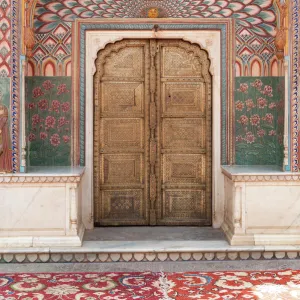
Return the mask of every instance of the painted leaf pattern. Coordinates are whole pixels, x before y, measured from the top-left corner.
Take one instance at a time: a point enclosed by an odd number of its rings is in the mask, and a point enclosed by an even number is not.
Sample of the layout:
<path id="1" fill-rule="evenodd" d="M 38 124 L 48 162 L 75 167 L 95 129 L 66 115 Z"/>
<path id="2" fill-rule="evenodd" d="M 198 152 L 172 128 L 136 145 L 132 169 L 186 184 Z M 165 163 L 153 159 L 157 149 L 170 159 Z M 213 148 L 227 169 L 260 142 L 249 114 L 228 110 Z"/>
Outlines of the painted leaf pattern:
<path id="1" fill-rule="evenodd" d="M 53 28 L 50 23 L 71 22 L 78 18 L 134 18 L 147 17 L 147 12 L 150 7 L 158 7 L 160 17 L 179 18 L 236 18 L 238 23 L 243 26 L 252 29 L 256 29 L 254 32 L 262 36 L 275 36 L 275 25 L 276 19 L 274 9 L 272 5 L 272 0 L 238 0 L 234 1 L 202 0 L 197 1 L 179 0 L 166 0 L 162 1 L 148 0 L 143 1 L 133 0 L 79 0 L 75 1 L 63 0 L 51 1 L 53 0 L 38 0 L 35 13 L 35 28 L 40 33 L 47 33 Z M 261 26 L 264 24 L 269 26 Z"/>

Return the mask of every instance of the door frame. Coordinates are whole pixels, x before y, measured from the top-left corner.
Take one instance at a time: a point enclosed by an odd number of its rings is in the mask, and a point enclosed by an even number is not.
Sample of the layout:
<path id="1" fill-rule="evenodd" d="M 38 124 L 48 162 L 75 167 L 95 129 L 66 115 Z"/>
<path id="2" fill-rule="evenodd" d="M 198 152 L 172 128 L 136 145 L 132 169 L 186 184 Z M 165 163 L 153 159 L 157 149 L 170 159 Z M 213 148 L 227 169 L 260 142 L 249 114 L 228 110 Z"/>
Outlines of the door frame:
<path id="1" fill-rule="evenodd" d="M 81 206 L 82 217 L 85 228 L 92 229 L 94 225 L 93 188 L 93 84 L 93 77 L 96 70 L 95 63 L 98 51 L 104 48 L 107 44 L 126 39 L 149 39 L 153 38 L 160 39 L 180 39 L 197 44 L 208 52 L 211 63 L 210 70 L 212 77 L 212 113 L 213 117 L 212 132 L 212 224 L 213 228 L 220 228 L 224 220 L 224 179 L 221 169 L 221 164 L 230 164 L 233 159 L 232 124 L 233 116 L 232 103 L 233 85 L 232 74 L 234 62 L 233 57 L 234 25 L 231 19 L 192 20 L 162 19 L 153 20 L 147 19 L 116 19 L 109 21 L 108 20 L 92 20 L 76 20 L 74 31 L 75 35 L 74 42 L 74 75 L 75 80 L 73 89 L 74 109 L 79 118 L 74 121 L 74 160 L 78 160 L 85 165 L 85 172 L 82 180 L 84 195 Z M 76 131 L 78 134 L 76 139 Z"/>

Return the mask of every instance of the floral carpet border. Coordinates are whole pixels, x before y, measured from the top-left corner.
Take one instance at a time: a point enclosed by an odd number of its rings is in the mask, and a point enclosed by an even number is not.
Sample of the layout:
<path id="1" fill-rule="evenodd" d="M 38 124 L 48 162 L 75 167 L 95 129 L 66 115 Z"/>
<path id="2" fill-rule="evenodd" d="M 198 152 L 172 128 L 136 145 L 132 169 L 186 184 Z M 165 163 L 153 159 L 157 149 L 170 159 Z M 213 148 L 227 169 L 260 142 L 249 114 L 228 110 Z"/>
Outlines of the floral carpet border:
<path id="1" fill-rule="evenodd" d="M 251 271 L 201 272 L 167 273 L 142 272 L 118 273 L 113 272 L 105 273 L 12 273 L 0 274 L 0 299 L 12 300 L 73 299 L 79 300 L 83 299 L 94 300 L 98 299 L 109 300 L 146 299 L 152 300 L 193 299 L 262 299 L 300 299 L 300 271 L 290 270 L 278 270 L 276 271 Z"/>

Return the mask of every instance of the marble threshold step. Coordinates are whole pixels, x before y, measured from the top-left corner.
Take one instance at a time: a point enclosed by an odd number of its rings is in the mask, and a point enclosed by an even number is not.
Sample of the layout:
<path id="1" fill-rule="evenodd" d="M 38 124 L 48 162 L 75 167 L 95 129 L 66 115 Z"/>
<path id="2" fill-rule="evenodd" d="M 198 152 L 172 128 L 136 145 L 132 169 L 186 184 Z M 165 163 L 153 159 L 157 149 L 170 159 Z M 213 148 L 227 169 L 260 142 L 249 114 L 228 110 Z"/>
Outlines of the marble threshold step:
<path id="1" fill-rule="evenodd" d="M 31 247 L 21 248 L 0 248 L 0 263 L 36 263 L 81 262 L 89 263 L 116 262 L 120 262 L 185 261 L 203 261 L 242 260 L 250 260 L 293 259 L 300 259 L 300 246 L 230 246 L 226 240 L 222 239 L 214 240 L 146 240 L 124 241 L 120 240 L 110 241 L 84 241 L 81 247 L 43 247 L 37 248 Z"/>

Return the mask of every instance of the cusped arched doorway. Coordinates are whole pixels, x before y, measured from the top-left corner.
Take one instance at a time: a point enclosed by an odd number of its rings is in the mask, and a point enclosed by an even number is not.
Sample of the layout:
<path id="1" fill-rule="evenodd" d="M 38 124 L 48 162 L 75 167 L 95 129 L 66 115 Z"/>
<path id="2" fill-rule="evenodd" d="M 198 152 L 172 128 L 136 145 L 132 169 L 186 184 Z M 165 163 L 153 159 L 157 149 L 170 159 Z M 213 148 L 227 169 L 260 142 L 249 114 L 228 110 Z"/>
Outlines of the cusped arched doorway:
<path id="1" fill-rule="evenodd" d="M 182 40 L 146 39 L 126 39 L 109 45 L 98 53 L 94 78 L 94 216 L 95 226 L 139 225 L 211 225 L 211 211 L 212 201 L 211 184 L 212 180 L 211 161 L 211 139 L 212 133 L 211 110 L 211 76 L 209 72 L 210 63 L 207 52 L 198 46 Z"/>

